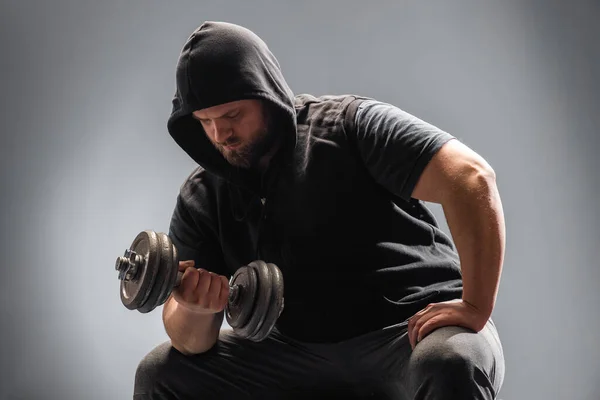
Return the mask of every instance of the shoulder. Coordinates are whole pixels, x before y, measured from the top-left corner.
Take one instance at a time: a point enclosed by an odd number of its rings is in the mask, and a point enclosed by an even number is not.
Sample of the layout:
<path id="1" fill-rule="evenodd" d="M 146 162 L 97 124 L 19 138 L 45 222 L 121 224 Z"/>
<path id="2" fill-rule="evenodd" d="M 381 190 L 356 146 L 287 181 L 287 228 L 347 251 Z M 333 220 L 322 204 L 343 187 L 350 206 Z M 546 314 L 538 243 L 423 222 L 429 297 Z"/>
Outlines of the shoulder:
<path id="1" fill-rule="evenodd" d="M 203 214 L 212 209 L 213 201 L 216 195 L 216 189 L 218 178 L 200 166 L 196 166 L 184 180 L 180 187 L 178 198 L 178 204 L 194 214 Z"/>
<path id="2" fill-rule="evenodd" d="M 310 125 L 315 123 L 324 124 L 336 124 L 340 123 L 345 124 L 347 120 L 352 120 L 359 105 L 366 101 L 375 101 L 374 99 L 364 96 L 356 94 L 335 94 L 316 96 L 311 94 L 303 93 L 295 96 L 295 107 L 299 125 L 307 124 Z"/>
<path id="3" fill-rule="evenodd" d="M 183 181 L 180 187 L 180 194 L 186 197 L 195 193 L 199 190 L 206 188 L 207 179 L 210 179 L 206 170 L 200 166 L 196 166 L 191 172 Z"/>
<path id="4" fill-rule="evenodd" d="M 364 96 L 356 94 L 332 94 L 316 96 L 308 93 L 303 93 L 295 96 L 295 108 L 298 110 L 308 107 L 330 107 L 344 108 L 353 103 L 359 103 L 368 100 L 375 101 L 374 99 Z"/>

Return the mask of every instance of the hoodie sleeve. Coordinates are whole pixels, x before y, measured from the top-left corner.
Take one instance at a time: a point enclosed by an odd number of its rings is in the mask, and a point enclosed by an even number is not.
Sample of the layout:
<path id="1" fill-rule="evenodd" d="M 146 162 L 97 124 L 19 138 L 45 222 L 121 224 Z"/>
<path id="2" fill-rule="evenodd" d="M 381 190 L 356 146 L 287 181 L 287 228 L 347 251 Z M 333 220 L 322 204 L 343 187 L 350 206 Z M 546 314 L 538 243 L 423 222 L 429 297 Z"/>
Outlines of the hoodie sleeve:
<path id="1" fill-rule="evenodd" d="M 201 268 L 225 276 L 229 278 L 226 271 L 220 246 L 217 240 L 216 236 L 207 219 L 202 216 L 198 209 L 200 197 L 193 194 L 195 193 L 182 189 L 177 198 L 176 204 L 171 218 L 169 230 L 169 236 L 177 249 L 179 261 L 194 260 L 196 268 Z"/>
<path id="2" fill-rule="evenodd" d="M 447 142 L 456 137 L 394 106 L 377 100 L 369 99 L 360 102 L 353 117 L 353 123 L 349 132 L 367 169 L 377 182 L 391 192 L 405 200 L 409 201 L 418 180 L 425 167 L 438 150 Z"/>

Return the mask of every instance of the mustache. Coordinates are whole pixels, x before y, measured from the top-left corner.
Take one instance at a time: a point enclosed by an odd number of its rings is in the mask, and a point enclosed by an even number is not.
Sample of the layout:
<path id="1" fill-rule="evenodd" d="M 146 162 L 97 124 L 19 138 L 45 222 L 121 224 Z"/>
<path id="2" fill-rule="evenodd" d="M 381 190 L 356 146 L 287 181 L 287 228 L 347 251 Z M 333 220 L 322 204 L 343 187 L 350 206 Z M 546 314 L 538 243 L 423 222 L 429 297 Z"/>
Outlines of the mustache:
<path id="1" fill-rule="evenodd" d="M 229 141 L 222 143 L 216 143 L 219 147 L 223 148 L 229 146 L 237 145 L 237 144 L 241 143 L 241 140 L 231 140 L 233 141 Z"/>

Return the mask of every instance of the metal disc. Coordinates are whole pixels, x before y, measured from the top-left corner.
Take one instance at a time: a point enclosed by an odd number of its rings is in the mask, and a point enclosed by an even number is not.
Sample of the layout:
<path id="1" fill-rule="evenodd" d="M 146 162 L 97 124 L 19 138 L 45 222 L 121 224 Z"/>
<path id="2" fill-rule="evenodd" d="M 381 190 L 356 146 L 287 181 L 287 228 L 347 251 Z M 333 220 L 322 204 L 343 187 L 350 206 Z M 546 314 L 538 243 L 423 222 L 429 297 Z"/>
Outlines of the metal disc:
<path id="1" fill-rule="evenodd" d="M 162 272 L 160 275 L 161 280 L 157 282 L 162 282 L 156 303 L 155 307 L 163 305 L 173 288 L 172 283 L 169 287 L 169 281 L 174 269 L 178 268 L 177 264 L 174 261 L 174 245 L 166 233 L 160 233 L 159 236 L 163 245 L 164 258 L 162 259 L 165 264 L 161 263 Z"/>
<path id="2" fill-rule="evenodd" d="M 254 311 L 254 307 L 256 299 L 257 289 L 257 276 L 256 271 L 252 268 L 246 266 L 238 269 L 231 278 L 229 285 L 232 287 L 238 284 L 239 288 L 238 299 L 234 302 L 228 302 L 226 309 L 226 316 L 228 324 L 242 337 L 246 326 Z"/>
<path id="3" fill-rule="evenodd" d="M 148 297 L 156 276 L 158 268 L 159 257 L 155 250 L 158 244 L 158 238 L 155 232 L 147 230 L 139 233 L 131 244 L 130 249 L 144 258 L 144 262 L 138 266 L 138 268 L 131 280 L 121 280 L 120 287 L 120 297 L 123 304 L 127 309 L 134 310 L 144 304 Z"/>
<path id="4" fill-rule="evenodd" d="M 248 265 L 256 270 L 258 279 L 258 288 L 256 298 L 256 302 L 254 306 L 254 310 L 244 332 L 244 337 L 253 340 L 255 335 L 259 332 L 267 316 L 272 294 L 273 288 L 272 282 L 273 278 L 270 270 L 264 261 L 257 260 Z"/>
<path id="5" fill-rule="evenodd" d="M 149 295 L 145 302 L 137 308 L 140 313 L 146 313 L 150 312 L 160 305 L 160 300 L 165 290 L 168 283 L 168 277 L 171 273 L 172 265 L 172 247 L 171 242 L 165 233 L 156 233 L 158 240 L 156 247 L 152 249 L 156 254 L 158 259 L 157 272 L 154 280 L 149 290 Z"/>
<path id="6" fill-rule="evenodd" d="M 269 271 L 271 287 L 271 296 L 268 304 L 268 308 L 265 313 L 262 323 L 250 339 L 258 342 L 263 340 L 270 334 L 283 310 L 284 304 L 284 292 L 283 277 L 281 272 L 275 264 L 268 263 L 266 265 Z"/>
<path id="7" fill-rule="evenodd" d="M 169 242 L 169 246 L 171 250 L 171 268 L 168 269 L 167 281 L 165 290 L 159 300 L 159 304 L 161 305 L 165 303 L 172 291 L 176 283 L 177 276 L 179 269 L 179 262 L 178 253 L 177 249 L 169 237 L 167 236 Z"/>

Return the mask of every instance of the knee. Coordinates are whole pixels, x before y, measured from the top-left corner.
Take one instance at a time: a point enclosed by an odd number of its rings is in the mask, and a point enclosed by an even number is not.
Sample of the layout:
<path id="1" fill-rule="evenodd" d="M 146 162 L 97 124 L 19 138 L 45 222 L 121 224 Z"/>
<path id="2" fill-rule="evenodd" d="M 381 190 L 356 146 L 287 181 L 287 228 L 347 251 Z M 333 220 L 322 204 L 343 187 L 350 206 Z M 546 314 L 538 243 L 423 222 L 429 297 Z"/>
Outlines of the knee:
<path id="1" fill-rule="evenodd" d="M 420 354 L 412 360 L 413 371 L 417 374 L 421 376 L 427 375 L 432 376 L 436 379 L 447 379 L 456 382 L 465 382 L 471 380 L 473 376 L 473 372 L 475 364 L 471 357 L 469 357 L 463 353 L 454 349 L 447 349 L 444 351 L 428 351 Z"/>
<path id="2" fill-rule="evenodd" d="M 481 332 L 477 333 L 464 328 L 453 326 L 447 326 L 434 331 L 420 342 L 414 349 L 409 359 L 410 386 L 415 394 L 415 398 L 463 398 L 490 399 L 494 398 L 501 385 L 503 377 L 503 359 L 500 353 L 494 351 Z"/>
<path id="3" fill-rule="evenodd" d="M 430 380 L 441 383 L 450 382 L 454 385 L 458 384 L 468 386 L 472 384 L 477 374 L 481 361 L 477 352 L 463 340 L 459 340 L 460 335 L 470 335 L 470 333 L 457 327 L 448 327 L 434 335 L 427 337 L 415 347 L 410 359 L 411 369 L 419 380 Z"/>
<path id="4" fill-rule="evenodd" d="M 139 363 L 136 369 L 135 375 L 134 392 L 135 395 L 149 395 L 161 382 L 161 378 L 168 376 L 163 372 L 167 369 L 170 362 L 171 354 L 173 350 L 170 342 L 165 342 L 152 349 Z"/>

